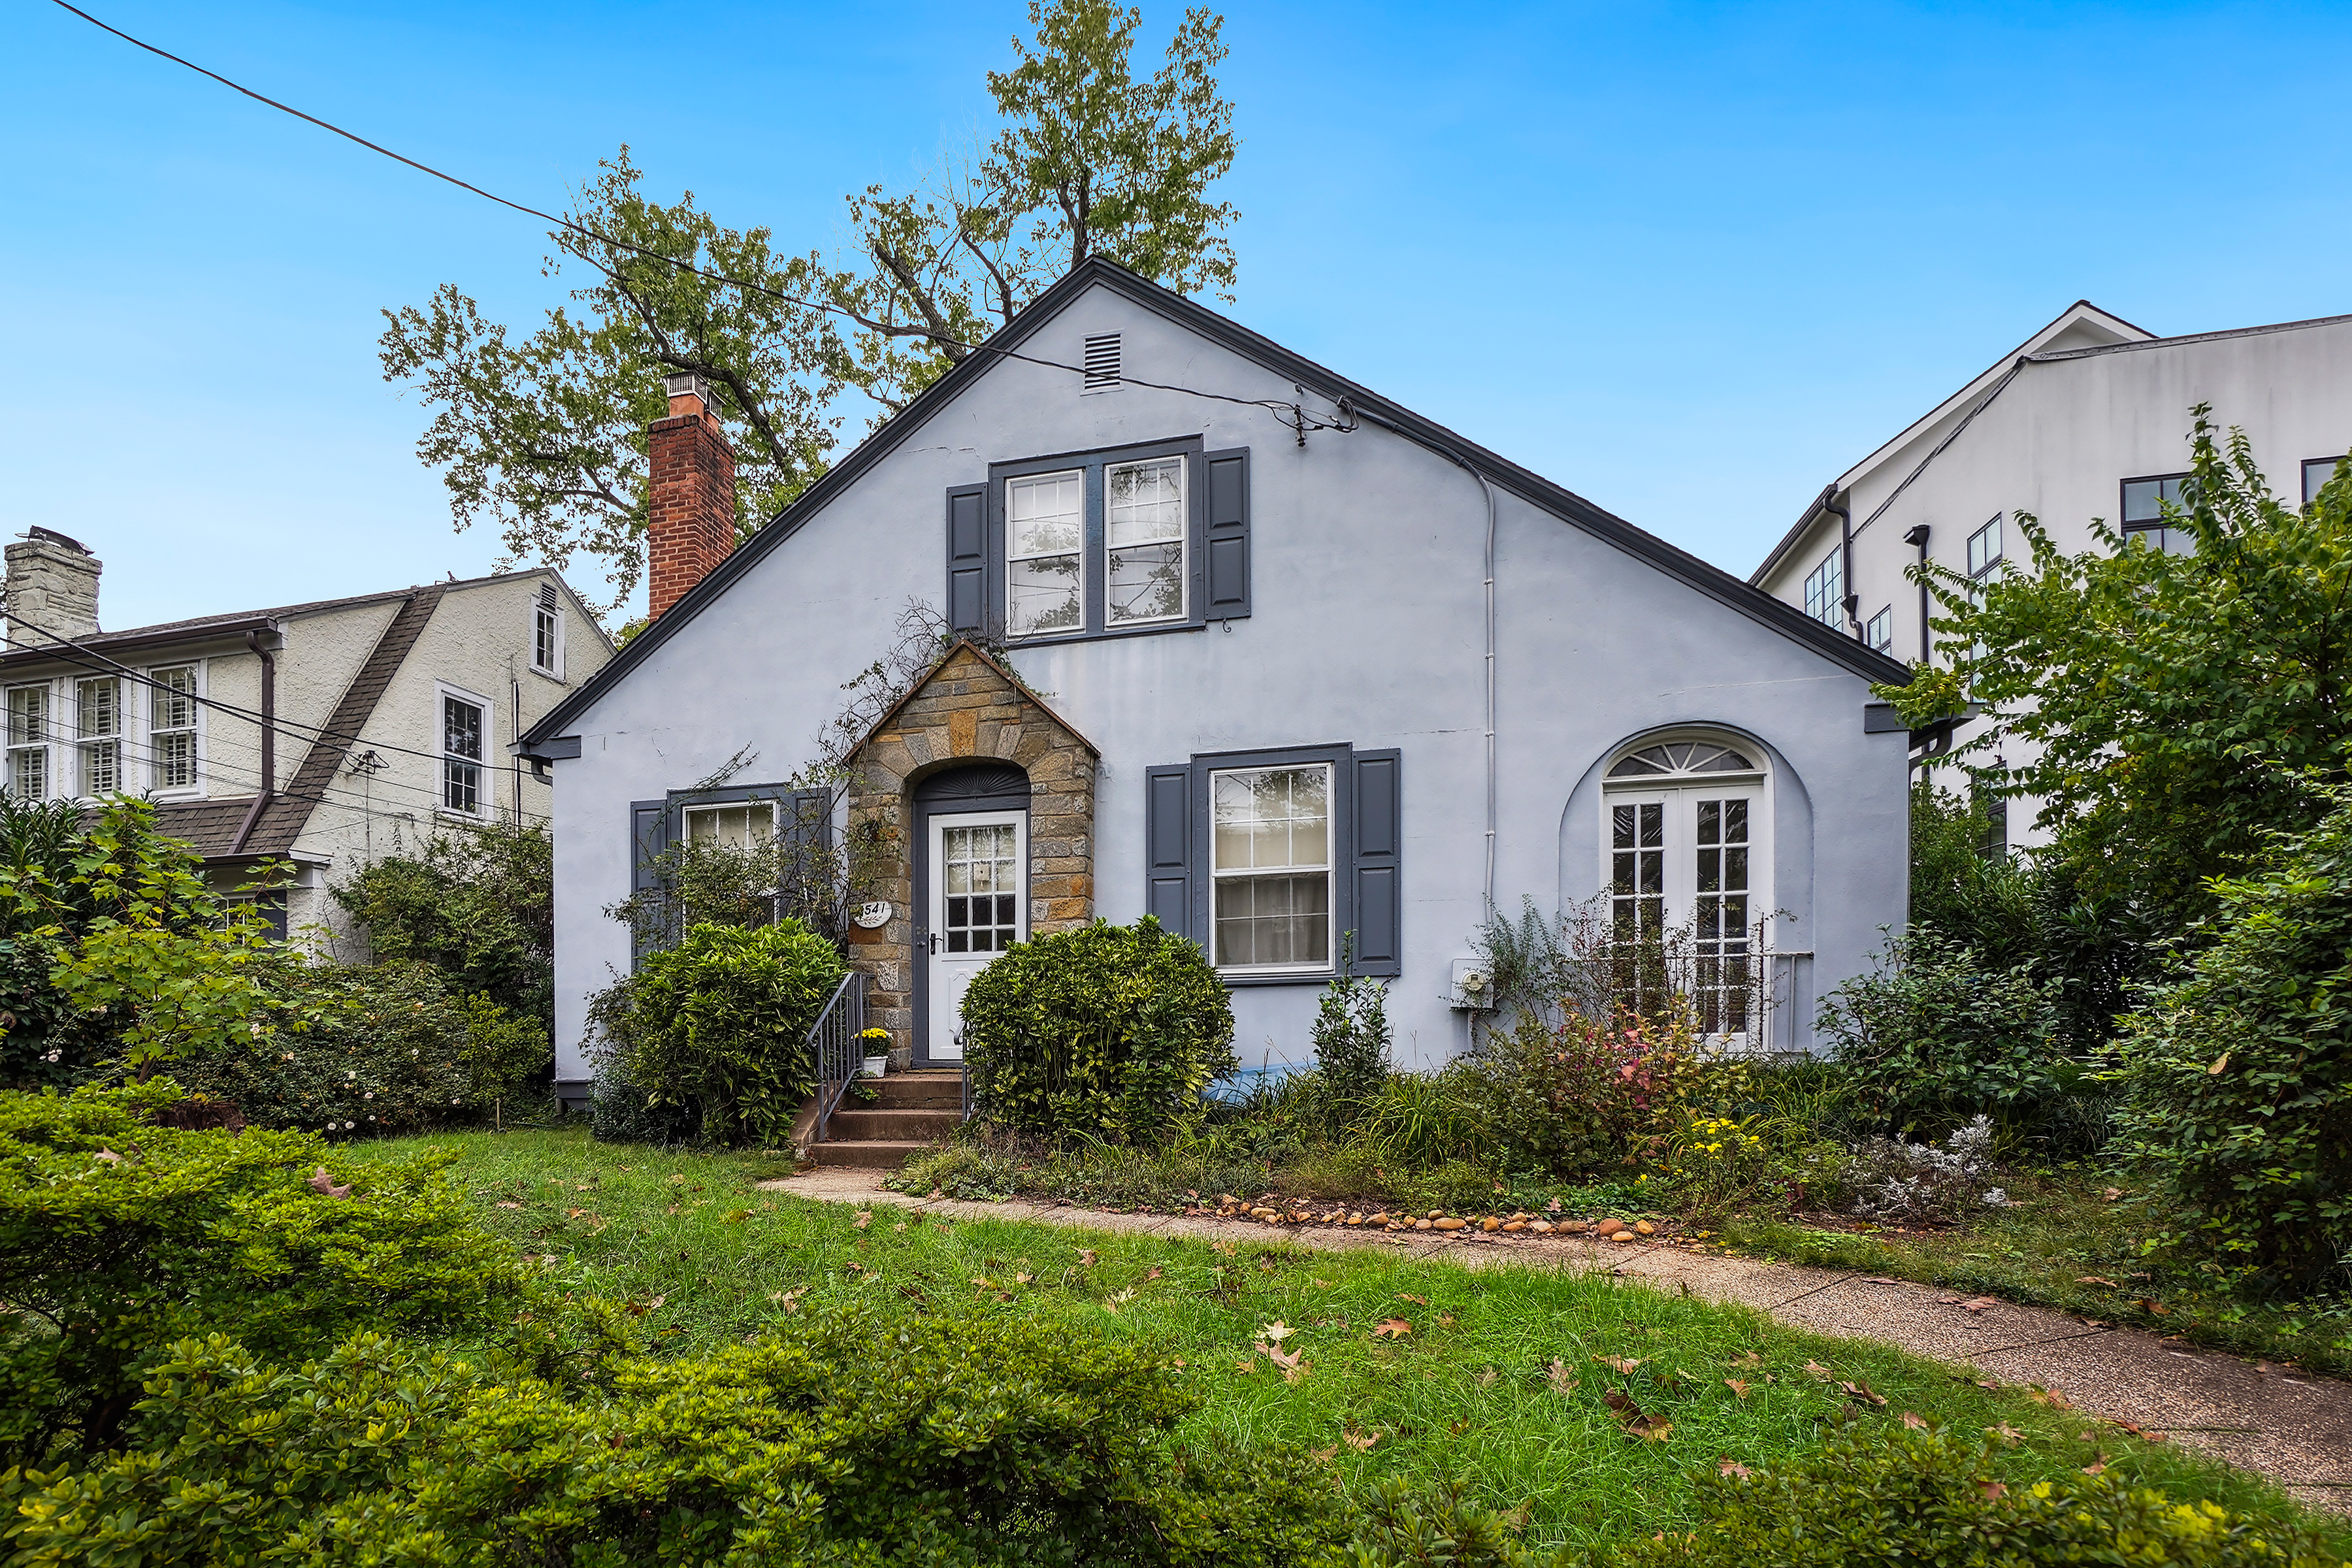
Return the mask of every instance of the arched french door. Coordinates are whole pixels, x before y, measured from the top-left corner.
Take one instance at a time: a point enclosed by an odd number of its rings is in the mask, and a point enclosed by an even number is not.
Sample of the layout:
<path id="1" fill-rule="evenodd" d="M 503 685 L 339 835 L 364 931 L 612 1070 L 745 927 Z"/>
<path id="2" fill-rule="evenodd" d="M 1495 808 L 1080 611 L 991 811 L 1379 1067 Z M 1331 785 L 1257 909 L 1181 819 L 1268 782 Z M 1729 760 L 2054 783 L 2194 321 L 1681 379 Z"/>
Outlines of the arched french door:
<path id="1" fill-rule="evenodd" d="M 1771 808 L 1769 770 L 1754 743 L 1703 731 L 1643 739 L 1613 756 L 1604 774 L 1601 832 L 1612 938 L 1629 959 L 1630 1002 L 1643 1005 L 1643 989 L 1665 984 L 1689 997 L 1701 1032 L 1718 1045 L 1760 1044 L 1764 1006 L 1760 947 L 1770 914 Z"/>

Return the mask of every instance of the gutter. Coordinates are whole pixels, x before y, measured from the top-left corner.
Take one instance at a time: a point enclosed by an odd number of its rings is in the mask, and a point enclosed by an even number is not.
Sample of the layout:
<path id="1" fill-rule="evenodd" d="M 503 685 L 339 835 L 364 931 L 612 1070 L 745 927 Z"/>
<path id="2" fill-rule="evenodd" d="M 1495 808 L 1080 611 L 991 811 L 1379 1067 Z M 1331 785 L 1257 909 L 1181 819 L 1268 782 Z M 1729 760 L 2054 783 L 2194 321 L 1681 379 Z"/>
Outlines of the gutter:
<path id="1" fill-rule="evenodd" d="M 245 640 L 247 648 L 261 661 L 259 768 L 260 786 L 226 853 L 230 858 L 242 855 L 263 813 L 275 797 L 275 651 L 283 647 L 283 633 L 273 621 L 266 628 L 248 631 Z"/>

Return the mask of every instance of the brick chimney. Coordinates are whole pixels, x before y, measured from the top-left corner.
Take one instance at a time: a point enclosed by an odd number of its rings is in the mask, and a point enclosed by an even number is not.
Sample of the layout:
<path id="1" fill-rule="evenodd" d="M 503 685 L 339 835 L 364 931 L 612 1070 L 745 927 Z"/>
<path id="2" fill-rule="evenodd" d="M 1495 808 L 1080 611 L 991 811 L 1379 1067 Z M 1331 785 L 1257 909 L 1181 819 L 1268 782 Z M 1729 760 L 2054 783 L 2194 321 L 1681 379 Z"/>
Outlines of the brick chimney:
<path id="1" fill-rule="evenodd" d="M 99 581 L 103 563 L 79 542 L 61 533 L 35 525 L 25 539 L 5 545 L 5 612 L 8 642 L 13 646 L 53 646 L 58 638 L 80 639 L 99 632 Z"/>
<path id="2" fill-rule="evenodd" d="M 731 447 L 711 407 L 707 380 L 698 374 L 683 373 L 667 376 L 670 416 L 648 426 L 648 545 L 649 620 L 661 616 L 732 552 L 735 542 L 735 461 Z"/>

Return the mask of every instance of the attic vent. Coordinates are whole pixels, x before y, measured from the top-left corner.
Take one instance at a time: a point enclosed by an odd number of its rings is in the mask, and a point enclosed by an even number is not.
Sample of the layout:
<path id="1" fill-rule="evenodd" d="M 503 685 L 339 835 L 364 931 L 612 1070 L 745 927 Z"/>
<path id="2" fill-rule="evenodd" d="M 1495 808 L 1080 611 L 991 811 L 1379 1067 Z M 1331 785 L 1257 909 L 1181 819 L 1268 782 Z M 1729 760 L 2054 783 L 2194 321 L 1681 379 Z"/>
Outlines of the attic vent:
<path id="1" fill-rule="evenodd" d="M 1116 389 L 1121 384 L 1121 342 L 1119 333 L 1086 337 L 1084 344 L 1084 393 L 1095 393 Z"/>
<path id="2" fill-rule="evenodd" d="M 558 599 L 556 590 L 552 584 L 542 584 L 540 590 L 539 600 L 541 606 L 552 611 L 558 607 Z"/>

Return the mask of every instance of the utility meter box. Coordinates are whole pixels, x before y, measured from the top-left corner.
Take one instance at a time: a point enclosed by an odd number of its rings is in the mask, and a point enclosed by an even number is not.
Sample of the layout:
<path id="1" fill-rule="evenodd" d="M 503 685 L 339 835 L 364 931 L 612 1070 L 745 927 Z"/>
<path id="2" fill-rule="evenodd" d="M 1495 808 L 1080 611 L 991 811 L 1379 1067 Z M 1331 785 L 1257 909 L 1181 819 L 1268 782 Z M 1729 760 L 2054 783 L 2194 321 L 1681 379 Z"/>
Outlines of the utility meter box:
<path id="1" fill-rule="evenodd" d="M 1449 1005 L 1458 1010 L 1486 1010 L 1494 1006 L 1492 984 L 1484 960 L 1459 958 L 1452 962 L 1448 994 Z"/>

